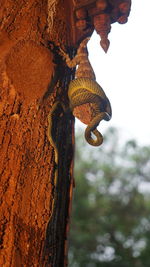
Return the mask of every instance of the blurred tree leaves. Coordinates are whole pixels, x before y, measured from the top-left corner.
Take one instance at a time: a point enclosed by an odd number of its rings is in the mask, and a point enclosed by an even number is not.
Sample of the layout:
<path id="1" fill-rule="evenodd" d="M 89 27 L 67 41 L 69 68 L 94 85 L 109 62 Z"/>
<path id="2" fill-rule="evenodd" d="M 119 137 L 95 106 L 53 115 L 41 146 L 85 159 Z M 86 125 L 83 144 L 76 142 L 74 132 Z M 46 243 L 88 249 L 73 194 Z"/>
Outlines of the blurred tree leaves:
<path id="1" fill-rule="evenodd" d="M 110 128 L 105 135 L 105 140 L 102 146 L 97 149 L 86 144 L 81 134 L 77 133 L 76 144 L 75 177 L 76 184 L 73 205 L 73 212 L 70 237 L 69 264 L 70 267 L 150 267 L 150 147 L 145 147 L 139 146 L 135 140 L 131 140 L 122 145 L 119 144 L 119 132 L 114 128 Z"/>

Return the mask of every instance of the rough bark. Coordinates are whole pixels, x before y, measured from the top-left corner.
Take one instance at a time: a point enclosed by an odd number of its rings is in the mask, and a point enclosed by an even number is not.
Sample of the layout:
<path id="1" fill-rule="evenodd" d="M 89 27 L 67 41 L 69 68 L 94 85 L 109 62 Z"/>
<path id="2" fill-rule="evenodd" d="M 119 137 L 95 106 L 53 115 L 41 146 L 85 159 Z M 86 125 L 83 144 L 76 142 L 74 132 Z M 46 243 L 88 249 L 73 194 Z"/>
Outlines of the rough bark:
<path id="1" fill-rule="evenodd" d="M 54 149 L 49 142 L 47 136 L 48 121 L 47 116 L 55 101 L 63 102 L 66 107 L 68 106 L 67 90 L 68 84 L 73 74 L 64 64 L 58 54 L 58 43 L 69 46 L 70 42 L 70 29 L 67 28 L 69 16 L 64 14 L 64 8 L 69 6 L 69 1 L 65 1 L 61 0 L 55 8 L 52 8 L 52 14 L 49 13 L 47 0 L 38 0 L 22 1 L 5 0 L 0 2 L 0 150 L 0 262 L 0 266 L 10 267 L 31 266 L 66 266 L 67 262 L 65 258 L 67 248 L 66 245 L 66 236 L 68 229 L 68 218 L 70 206 L 70 196 L 72 189 L 73 132 L 73 118 L 71 113 L 59 109 L 54 119 L 59 158 L 58 166 L 56 166 Z M 57 184 L 55 184 L 55 177 L 56 167 L 58 170 Z"/>

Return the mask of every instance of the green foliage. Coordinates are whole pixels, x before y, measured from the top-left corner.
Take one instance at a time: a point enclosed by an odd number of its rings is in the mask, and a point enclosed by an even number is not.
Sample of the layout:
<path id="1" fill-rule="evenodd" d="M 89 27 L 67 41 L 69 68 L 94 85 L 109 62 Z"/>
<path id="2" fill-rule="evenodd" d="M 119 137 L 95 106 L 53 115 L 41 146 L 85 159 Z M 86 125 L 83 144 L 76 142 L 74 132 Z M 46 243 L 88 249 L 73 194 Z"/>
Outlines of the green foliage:
<path id="1" fill-rule="evenodd" d="M 112 128 L 106 133 L 104 144 L 98 148 L 91 147 L 79 136 L 77 136 L 76 147 L 75 182 L 76 184 L 73 205 L 73 212 L 70 237 L 69 267 L 149 267 L 150 265 L 150 202 L 150 189 L 144 192 L 144 187 L 148 188 L 150 184 L 150 147 L 141 147 L 133 140 L 127 142 L 123 146 L 119 145 L 119 136 L 116 129 Z"/>

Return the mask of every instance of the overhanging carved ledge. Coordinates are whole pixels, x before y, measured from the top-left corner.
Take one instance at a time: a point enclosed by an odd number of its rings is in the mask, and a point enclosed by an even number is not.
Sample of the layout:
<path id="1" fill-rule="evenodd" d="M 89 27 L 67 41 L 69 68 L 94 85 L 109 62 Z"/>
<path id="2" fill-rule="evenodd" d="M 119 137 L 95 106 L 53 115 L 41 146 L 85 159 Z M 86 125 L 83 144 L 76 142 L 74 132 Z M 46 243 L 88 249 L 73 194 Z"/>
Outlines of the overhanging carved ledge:
<path id="1" fill-rule="evenodd" d="M 108 35 L 111 29 L 111 24 L 117 22 L 122 24 L 127 22 L 130 11 L 131 5 L 131 0 L 73 0 L 73 21 L 72 19 L 73 25 L 73 40 L 74 44 L 81 41 L 83 39 L 87 36 L 90 36 L 94 30 L 94 28 L 99 35 L 100 35 L 101 39 L 100 43 L 105 52 L 107 52 L 109 45 Z"/>

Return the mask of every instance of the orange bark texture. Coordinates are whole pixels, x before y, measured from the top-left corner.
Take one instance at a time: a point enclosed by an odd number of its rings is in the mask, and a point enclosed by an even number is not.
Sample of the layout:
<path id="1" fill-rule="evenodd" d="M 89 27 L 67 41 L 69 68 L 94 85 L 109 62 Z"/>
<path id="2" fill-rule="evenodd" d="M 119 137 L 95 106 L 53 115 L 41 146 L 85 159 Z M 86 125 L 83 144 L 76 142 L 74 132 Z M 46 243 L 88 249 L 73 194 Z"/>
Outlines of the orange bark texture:
<path id="1" fill-rule="evenodd" d="M 47 116 L 53 104 L 56 100 L 63 101 L 68 105 L 67 92 L 68 84 L 73 73 L 58 60 L 55 63 L 55 45 L 61 42 L 65 45 L 69 45 L 69 32 L 66 26 L 68 18 L 63 9 L 70 4 L 66 1 L 61 0 L 51 16 L 54 16 L 54 25 L 48 25 L 47 22 L 48 13 L 47 8 L 48 5 L 47 0 L 20 0 L 16 1 L 10 0 L 3 0 L 0 4 L 0 266 L 5 267 L 56 266 L 66 266 L 67 264 L 64 259 L 66 252 L 66 228 L 68 228 L 68 215 L 71 187 L 73 149 L 72 147 L 73 125 L 73 117 L 64 114 L 59 117 L 58 131 L 60 140 L 62 137 L 60 151 L 63 156 L 58 167 L 58 180 L 55 186 L 55 156 L 53 147 L 49 143 L 47 136 L 48 121 Z M 54 192 L 57 186 L 57 191 L 56 198 L 54 201 Z M 51 31 L 51 37 L 47 31 L 48 26 Z M 57 23 L 56 16 L 60 18 Z M 49 46 L 49 41 L 53 42 Z M 55 74 L 59 71 L 59 75 Z M 61 136 L 60 131 L 63 132 Z"/>

